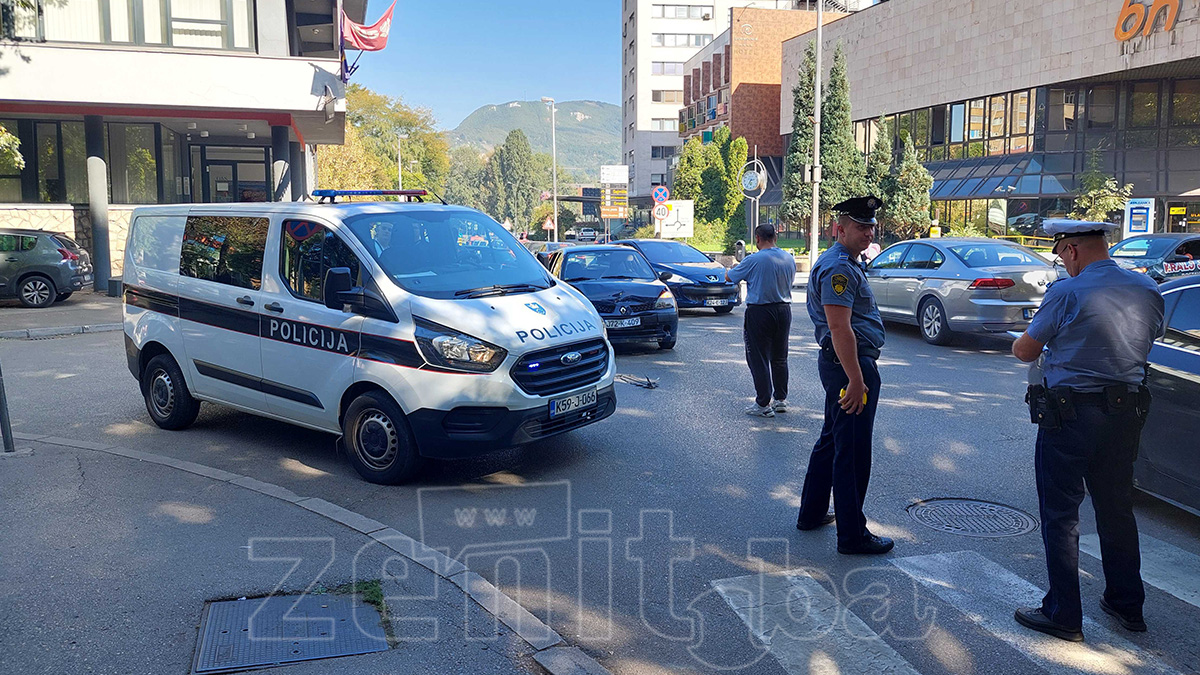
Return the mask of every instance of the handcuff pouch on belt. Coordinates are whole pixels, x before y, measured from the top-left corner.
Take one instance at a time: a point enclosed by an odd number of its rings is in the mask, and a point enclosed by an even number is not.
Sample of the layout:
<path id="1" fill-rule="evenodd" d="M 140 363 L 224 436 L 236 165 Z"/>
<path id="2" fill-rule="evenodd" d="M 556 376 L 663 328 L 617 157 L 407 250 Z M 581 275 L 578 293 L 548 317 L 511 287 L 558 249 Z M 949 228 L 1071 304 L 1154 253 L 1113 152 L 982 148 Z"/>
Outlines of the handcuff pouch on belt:
<path id="1" fill-rule="evenodd" d="M 1029 385 L 1025 399 L 1029 405 L 1031 422 L 1044 429 L 1052 430 L 1061 428 L 1063 423 L 1077 420 L 1076 406 L 1080 404 L 1095 404 L 1097 397 L 1106 414 L 1114 414 L 1133 408 L 1139 417 L 1144 419 L 1148 413 L 1152 397 L 1149 389 L 1143 385 L 1131 392 L 1128 385 L 1113 385 L 1096 394 L 1078 394 L 1068 387 L 1060 387 L 1048 388 L 1042 385 Z"/>

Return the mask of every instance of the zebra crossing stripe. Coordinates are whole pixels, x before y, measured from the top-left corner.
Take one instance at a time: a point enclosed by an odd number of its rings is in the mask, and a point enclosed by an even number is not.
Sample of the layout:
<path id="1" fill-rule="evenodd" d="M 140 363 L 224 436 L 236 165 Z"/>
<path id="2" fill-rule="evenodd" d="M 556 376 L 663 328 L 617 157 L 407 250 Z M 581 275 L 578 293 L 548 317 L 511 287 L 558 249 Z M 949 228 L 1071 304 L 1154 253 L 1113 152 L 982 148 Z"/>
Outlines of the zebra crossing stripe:
<path id="1" fill-rule="evenodd" d="M 920 675 L 911 665 L 859 618 L 843 606 L 825 587 L 801 570 L 776 574 L 752 575 L 712 581 L 712 585 L 756 637 L 768 648 L 769 652 L 790 675 L 837 673 L 841 675 Z"/>
<path id="2" fill-rule="evenodd" d="M 1011 646 L 1046 672 L 1058 675 L 1076 675 L 1081 672 L 1174 675 L 1178 672 L 1087 616 L 1082 627 L 1087 640 L 1082 643 L 1070 643 L 1021 627 L 1012 617 L 1017 607 L 1039 606 L 1044 592 L 1033 584 L 974 551 L 955 552 L 895 559 L 890 562 L 915 579 L 930 591 L 969 619 Z"/>
<path id="3" fill-rule="evenodd" d="M 1165 542 L 1143 534 L 1139 536 L 1142 562 L 1141 572 L 1144 581 L 1192 605 L 1200 607 L 1200 557 Z M 1098 534 L 1080 536 L 1080 547 L 1081 551 L 1097 559 L 1102 559 Z"/>

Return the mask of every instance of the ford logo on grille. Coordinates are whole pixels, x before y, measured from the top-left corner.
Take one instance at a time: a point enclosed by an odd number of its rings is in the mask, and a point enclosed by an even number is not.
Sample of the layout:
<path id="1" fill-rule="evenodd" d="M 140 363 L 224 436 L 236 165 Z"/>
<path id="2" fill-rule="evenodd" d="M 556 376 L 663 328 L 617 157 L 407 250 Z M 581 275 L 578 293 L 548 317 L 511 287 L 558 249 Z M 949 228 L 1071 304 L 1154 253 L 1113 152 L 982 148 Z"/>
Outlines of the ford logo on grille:
<path id="1" fill-rule="evenodd" d="M 573 365 L 577 363 L 581 360 L 582 356 L 578 351 L 572 351 L 563 355 L 560 360 L 563 365 Z"/>

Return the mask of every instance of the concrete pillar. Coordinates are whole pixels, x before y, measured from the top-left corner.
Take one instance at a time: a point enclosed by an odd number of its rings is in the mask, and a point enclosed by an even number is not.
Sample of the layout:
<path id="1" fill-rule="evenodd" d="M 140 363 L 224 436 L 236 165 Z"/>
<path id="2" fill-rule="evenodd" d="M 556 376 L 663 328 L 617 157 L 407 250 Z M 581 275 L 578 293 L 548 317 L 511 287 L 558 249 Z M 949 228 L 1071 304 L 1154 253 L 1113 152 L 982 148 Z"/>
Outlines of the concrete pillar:
<path id="1" fill-rule="evenodd" d="M 273 182 L 272 201 L 291 201 L 291 181 L 289 167 L 291 160 L 290 141 L 290 127 L 274 124 L 271 128 L 272 150 L 272 157 L 273 161 L 272 172 Z"/>
<path id="2" fill-rule="evenodd" d="M 303 153 L 301 145 L 296 142 L 289 143 L 290 167 L 290 187 L 292 200 L 297 201 L 301 200 L 307 192 L 307 188 L 305 184 L 306 173 L 304 168 Z"/>
<path id="3" fill-rule="evenodd" d="M 104 125 L 102 115 L 86 115 L 84 119 L 85 129 L 85 141 L 87 156 L 87 170 L 89 209 L 92 232 L 92 259 L 94 279 L 94 292 L 107 294 L 111 271 L 111 252 L 108 219 L 108 184 L 104 140 Z"/>

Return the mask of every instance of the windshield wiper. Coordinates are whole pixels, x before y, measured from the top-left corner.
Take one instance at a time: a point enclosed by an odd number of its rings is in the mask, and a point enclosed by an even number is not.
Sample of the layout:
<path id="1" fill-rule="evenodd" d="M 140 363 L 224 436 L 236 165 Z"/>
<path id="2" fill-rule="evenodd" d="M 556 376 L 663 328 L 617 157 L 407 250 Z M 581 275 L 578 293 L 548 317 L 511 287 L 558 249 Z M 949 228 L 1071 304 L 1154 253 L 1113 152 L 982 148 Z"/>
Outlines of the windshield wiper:
<path id="1" fill-rule="evenodd" d="M 531 292 L 541 290 L 545 290 L 549 286 L 539 286 L 534 284 L 522 283 L 515 284 L 501 284 L 458 291 L 454 293 L 455 297 L 483 297 L 491 295 L 504 295 L 516 292 Z"/>
<path id="2" fill-rule="evenodd" d="M 643 277 L 629 275 L 607 275 L 600 277 L 603 279 L 646 279 Z"/>
<path id="3" fill-rule="evenodd" d="M 593 279 L 589 277 L 572 277 L 570 278 L 565 278 L 562 280 L 568 283 L 582 281 L 587 281 Z"/>

